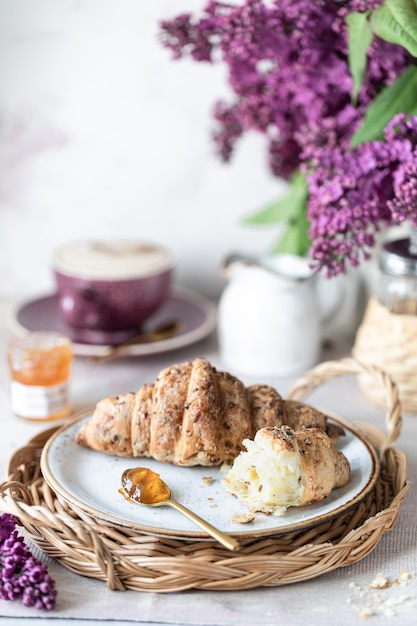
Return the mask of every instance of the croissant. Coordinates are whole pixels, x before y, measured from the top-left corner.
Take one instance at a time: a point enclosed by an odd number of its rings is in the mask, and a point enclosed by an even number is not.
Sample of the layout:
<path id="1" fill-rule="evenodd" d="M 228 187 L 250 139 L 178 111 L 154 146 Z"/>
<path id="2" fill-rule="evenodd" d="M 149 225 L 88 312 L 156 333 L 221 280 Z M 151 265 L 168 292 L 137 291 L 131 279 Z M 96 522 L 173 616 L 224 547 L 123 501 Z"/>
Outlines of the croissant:
<path id="1" fill-rule="evenodd" d="M 157 460 L 178 465 L 190 466 L 195 465 L 214 466 L 233 461 L 242 450 L 242 440 L 253 437 L 261 427 L 287 424 L 296 429 L 311 426 L 328 430 L 331 436 L 337 437 L 344 432 L 337 426 L 328 424 L 326 416 L 317 410 L 297 402 L 283 400 L 276 390 L 265 385 L 257 385 L 246 388 L 239 379 L 226 372 L 218 371 L 205 359 L 199 358 L 194 360 L 170 366 L 160 373 L 154 383 L 145 385 L 136 393 L 128 393 L 112 396 L 98 402 L 90 420 L 82 425 L 75 436 L 77 443 L 108 454 L 133 457 L 151 457 Z"/>
<path id="2" fill-rule="evenodd" d="M 300 431 L 295 431 L 285 425 L 281 427 L 269 427 L 259 430 L 255 435 L 254 440 L 243 440 L 246 450 L 239 454 L 222 483 L 225 489 L 234 495 L 253 510 L 282 516 L 290 506 L 303 506 L 327 497 L 333 489 L 347 484 L 350 479 L 350 465 L 344 454 L 337 451 L 332 441 L 324 431 L 316 428 L 311 428 Z"/>

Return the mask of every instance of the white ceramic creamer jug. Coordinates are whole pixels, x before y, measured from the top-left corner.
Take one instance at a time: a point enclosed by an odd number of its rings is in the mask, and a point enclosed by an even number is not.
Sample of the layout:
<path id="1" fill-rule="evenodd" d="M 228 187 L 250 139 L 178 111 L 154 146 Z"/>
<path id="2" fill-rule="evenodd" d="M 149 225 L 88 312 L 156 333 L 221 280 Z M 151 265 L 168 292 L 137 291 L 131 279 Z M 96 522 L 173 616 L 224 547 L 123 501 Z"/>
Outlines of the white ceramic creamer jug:
<path id="1" fill-rule="evenodd" d="M 289 255 L 273 255 L 249 261 L 232 255 L 223 271 L 229 281 L 220 298 L 218 309 L 218 335 L 221 359 L 225 367 L 233 373 L 259 377 L 282 376 L 303 372 L 318 362 L 321 350 L 323 322 L 331 317 L 338 308 L 341 298 L 325 306 L 320 301 L 320 295 L 317 289 L 317 277 L 309 267 L 309 260 Z"/>

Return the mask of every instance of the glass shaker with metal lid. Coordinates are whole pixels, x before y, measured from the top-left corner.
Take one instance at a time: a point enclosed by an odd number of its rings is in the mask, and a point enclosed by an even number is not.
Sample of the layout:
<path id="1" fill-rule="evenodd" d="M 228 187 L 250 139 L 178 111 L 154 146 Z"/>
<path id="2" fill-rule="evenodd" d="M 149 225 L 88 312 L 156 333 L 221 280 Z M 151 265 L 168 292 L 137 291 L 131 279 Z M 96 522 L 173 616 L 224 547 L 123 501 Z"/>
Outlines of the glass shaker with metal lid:
<path id="1" fill-rule="evenodd" d="M 379 257 L 379 266 L 381 273 L 379 289 L 379 299 L 392 313 L 403 314 L 417 315 L 417 232 L 415 229 L 409 238 L 405 238 L 388 241 L 382 246 Z"/>

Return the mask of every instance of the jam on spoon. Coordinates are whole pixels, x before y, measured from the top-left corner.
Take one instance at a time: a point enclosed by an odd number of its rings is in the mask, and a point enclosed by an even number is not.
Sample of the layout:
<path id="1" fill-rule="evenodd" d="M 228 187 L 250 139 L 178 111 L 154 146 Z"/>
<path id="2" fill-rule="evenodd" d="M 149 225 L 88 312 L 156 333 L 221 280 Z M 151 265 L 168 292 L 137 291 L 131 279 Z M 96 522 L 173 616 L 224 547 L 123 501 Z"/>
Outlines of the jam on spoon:
<path id="1" fill-rule="evenodd" d="M 118 490 L 125 498 L 141 505 L 154 506 L 168 505 L 174 508 L 183 514 L 189 519 L 199 526 L 228 549 L 234 551 L 238 550 L 240 546 L 236 539 L 222 532 L 176 501 L 170 498 L 171 494 L 170 490 L 167 484 L 161 479 L 159 474 L 147 468 L 138 467 L 124 470 L 121 480 L 122 487 Z"/>

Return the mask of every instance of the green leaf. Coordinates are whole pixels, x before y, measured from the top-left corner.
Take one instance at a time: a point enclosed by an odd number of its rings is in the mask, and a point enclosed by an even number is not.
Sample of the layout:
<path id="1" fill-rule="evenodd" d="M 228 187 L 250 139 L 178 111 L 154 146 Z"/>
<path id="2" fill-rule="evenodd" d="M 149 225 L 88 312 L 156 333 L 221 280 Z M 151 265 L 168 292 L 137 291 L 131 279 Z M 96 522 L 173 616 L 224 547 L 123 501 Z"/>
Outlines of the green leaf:
<path id="1" fill-rule="evenodd" d="M 308 188 L 306 179 L 302 173 L 298 172 L 294 175 L 287 194 L 276 202 L 250 217 L 244 220 L 244 224 L 257 225 L 267 225 L 276 224 L 283 221 L 287 222 L 288 226 L 284 234 L 277 243 L 270 251 L 272 253 L 287 253 L 299 256 L 304 256 L 308 253 L 311 243 L 308 237 L 309 224 L 306 215 L 306 210 L 308 194 Z"/>
<path id="2" fill-rule="evenodd" d="M 301 256 L 299 253 L 299 233 L 297 228 L 295 224 L 289 225 L 289 227 L 281 238 L 277 243 L 271 250 L 270 252 L 274 254 L 292 254 L 297 256 Z"/>
<path id="3" fill-rule="evenodd" d="M 383 131 L 388 122 L 398 113 L 402 112 L 408 115 L 417 115 L 417 66 L 412 65 L 390 86 L 385 88 L 374 100 L 369 106 L 364 121 L 362 125 L 352 138 L 351 145 L 354 147 L 366 141 L 371 141 L 383 138 Z"/>
<path id="4" fill-rule="evenodd" d="M 275 224 L 282 221 L 288 221 L 293 217 L 294 211 L 294 203 L 289 193 L 280 199 L 270 204 L 253 214 L 243 219 L 243 223 L 250 225 L 268 225 Z"/>
<path id="5" fill-rule="evenodd" d="M 303 257 L 307 255 L 311 246 L 311 241 L 309 238 L 308 233 L 310 225 L 307 219 L 307 201 L 308 191 L 306 187 L 305 197 L 301 206 L 300 204 L 298 213 L 295 217 L 289 224 L 288 228 L 284 234 L 271 250 L 272 253 L 287 253 Z"/>
<path id="6" fill-rule="evenodd" d="M 308 191 L 306 181 L 304 177 L 301 173 L 297 173 L 292 180 L 289 188 L 285 196 L 250 216 L 244 218 L 243 223 L 251 225 L 269 225 L 284 221 L 290 221 L 296 219 L 301 210 L 305 210 L 305 203 Z"/>
<path id="7" fill-rule="evenodd" d="M 385 3 L 373 11 L 371 17 L 371 26 L 375 34 L 386 41 L 403 46 L 412 56 L 417 56 L 417 4 L 416 0 L 385 0 Z"/>
<path id="8" fill-rule="evenodd" d="M 309 250 L 311 243 L 307 235 L 307 229 L 297 222 L 293 222 L 282 237 L 270 251 L 272 254 L 291 254 L 302 257 L 306 256 Z"/>
<path id="9" fill-rule="evenodd" d="M 367 51 L 372 41 L 373 35 L 371 27 L 368 18 L 369 12 L 360 13 L 355 12 L 348 15 L 346 18 L 349 36 L 348 41 L 348 51 L 349 65 L 354 84 L 353 87 L 352 99 L 355 103 L 365 75 L 367 62 Z"/>

